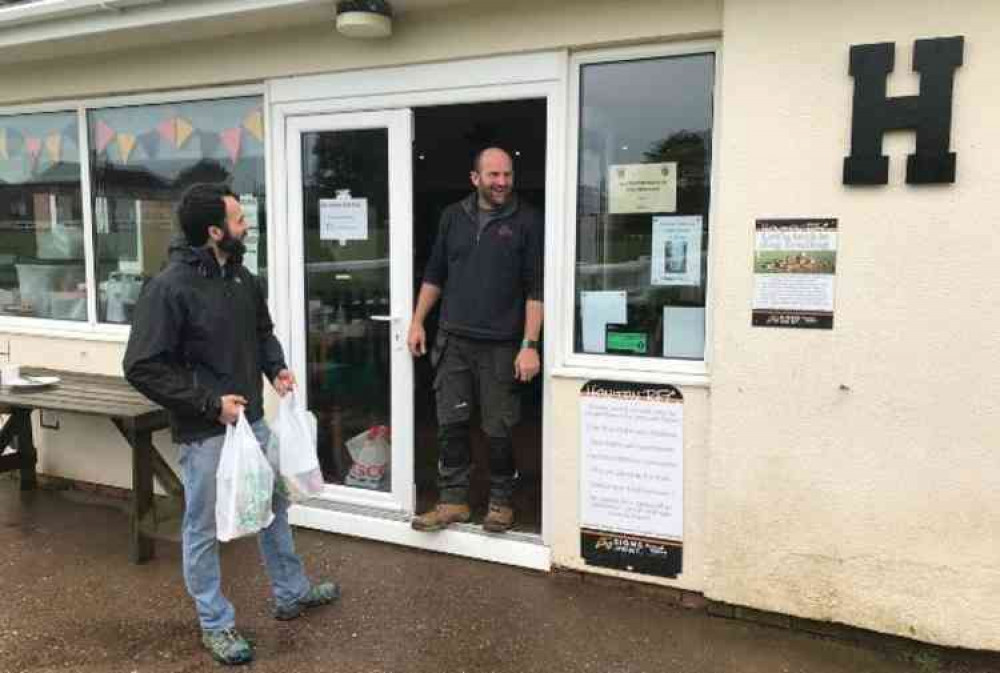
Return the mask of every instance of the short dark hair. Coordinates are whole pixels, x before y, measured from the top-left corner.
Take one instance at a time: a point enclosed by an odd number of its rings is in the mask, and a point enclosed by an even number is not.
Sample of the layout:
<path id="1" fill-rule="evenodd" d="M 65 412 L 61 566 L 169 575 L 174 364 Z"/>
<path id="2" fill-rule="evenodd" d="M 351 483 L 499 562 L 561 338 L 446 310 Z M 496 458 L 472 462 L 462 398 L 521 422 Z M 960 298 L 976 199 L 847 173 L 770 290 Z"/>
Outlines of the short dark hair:
<path id="1" fill-rule="evenodd" d="M 483 157 L 487 151 L 500 150 L 513 160 L 512 154 L 504 148 L 498 145 L 489 145 L 479 150 L 475 155 L 473 161 L 473 171 L 477 173 L 481 173 L 481 165 Z"/>
<path id="2" fill-rule="evenodd" d="M 212 226 L 223 227 L 226 219 L 225 197 L 236 197 L 226 184 L 196 183 L 187 188 L 182 195 L 177 210 L 178 219 L 188 244 L 194 246 L 203 246 L 209 239 L 208 227 Z"/>

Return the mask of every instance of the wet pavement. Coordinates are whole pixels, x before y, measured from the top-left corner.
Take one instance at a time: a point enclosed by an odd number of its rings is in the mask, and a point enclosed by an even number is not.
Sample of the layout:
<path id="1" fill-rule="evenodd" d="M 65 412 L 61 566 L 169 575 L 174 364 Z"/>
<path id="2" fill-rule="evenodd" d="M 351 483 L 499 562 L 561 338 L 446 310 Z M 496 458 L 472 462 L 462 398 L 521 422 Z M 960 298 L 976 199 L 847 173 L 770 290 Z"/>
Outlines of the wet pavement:
<path id="1" fill-rule="evenodd" d="M 1000 660 L 992 655 L 966 655 L 917 646 L 902 649 L 856 644 L 707 615 L 704 611 L 675 607 L 656 595 L 624 585 L 593 582 L 572 574 L 550 575 L 300 529 L 296 544 L 313 578 L 334 578 L 345 586 L 341 603 L 315 610 L 291 623 L 271 619 L 266 581 L 253 540 L 241 540 L 223 547 L 224 589 L 237 608 L 238 625 L 257 638 L 258 659 L 249 670 L 288 673 L 465 672 L 736 673 L 997 673 Z M 22 500 L 14 482 L 0 476 L 0 673 L 71 671 L 78 673 L 173 673 L 220 670 L 199 647 L 196 621 L 180 575 L 180 545 L 159 541 L 155 560 L 140 567 L 127 562 L 127 522 L 121 502 L 99 500 L 73 492 L 39 491 Z"/>

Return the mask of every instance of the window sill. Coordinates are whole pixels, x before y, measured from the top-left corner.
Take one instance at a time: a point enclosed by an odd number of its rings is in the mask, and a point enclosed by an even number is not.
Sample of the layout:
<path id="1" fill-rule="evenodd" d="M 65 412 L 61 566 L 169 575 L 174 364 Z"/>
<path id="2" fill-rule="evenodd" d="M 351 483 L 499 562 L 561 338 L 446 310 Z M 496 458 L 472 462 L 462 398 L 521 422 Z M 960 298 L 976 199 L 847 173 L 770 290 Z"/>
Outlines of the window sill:
<path id="1" fill-rule="evenodd" d="M 592 366 L 566 365 L 553 368 L 550 373 L 553 378 L 581 380 L 604 380 L 669 385 L 673 385 L 680 388 L 690 388 L 694 387 L 705 388 L 710 388 L 710 378 L 702 362 L 702 372 L 679 372 L 617 368 L 611 369 Z"/>
<path id="2" fill-rule="evenodd" d="M 4 317 L 0 317 L 0 334 L 18 336 L 38 337 L 76 341 L 89 341 L 125 344 L 128 340 L 131 327 L 124 325 L 94 325 L 87 323 L 74 324 L 65 322 L 40 319 L 23 319 Z"/>

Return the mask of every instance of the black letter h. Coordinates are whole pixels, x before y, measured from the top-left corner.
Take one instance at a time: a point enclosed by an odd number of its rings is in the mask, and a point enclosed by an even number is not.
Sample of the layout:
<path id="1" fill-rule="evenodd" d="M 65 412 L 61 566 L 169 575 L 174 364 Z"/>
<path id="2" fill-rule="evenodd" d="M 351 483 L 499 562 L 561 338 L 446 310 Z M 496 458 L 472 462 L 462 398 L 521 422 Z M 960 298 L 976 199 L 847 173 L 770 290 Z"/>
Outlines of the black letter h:
<path id="1" fill-rule="evenodd" d="M 888 157 L 882 155 L 882 136 L 889 130 L 911 129 L 916 131 L 916 153 L 908 156 L 906 180 L 910 184 L 951 183 L 955 182 L 956 154 L 949 151 L 950 139 L 954 70 L 963 64 L 964 37 L 917 40 L 914 45 L 913 69 L 920 73 L 920 95 L 886 98 L 887 77 L 894 67 L 894 43 L 886 43 L 852 46 L 850 52 L 850 73 L 855 79 L 851 144 L 851 155 L 844 160 L 843 183 L 851 185 L 879 185 L 888 183 Z"/>

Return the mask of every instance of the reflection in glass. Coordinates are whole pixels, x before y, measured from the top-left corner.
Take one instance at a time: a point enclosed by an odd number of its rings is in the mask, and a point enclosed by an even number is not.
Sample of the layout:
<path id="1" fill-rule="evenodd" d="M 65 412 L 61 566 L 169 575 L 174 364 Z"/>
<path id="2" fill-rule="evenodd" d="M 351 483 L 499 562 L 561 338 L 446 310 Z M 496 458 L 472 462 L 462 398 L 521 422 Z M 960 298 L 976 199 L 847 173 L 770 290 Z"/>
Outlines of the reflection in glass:
<path id="1" fill-rule="evenodd" d="M 87 321 L 87 310 L 77 118 L 76 113 L 59 113 L 0 117 L 0 315 L 21 316 L 74 321 Z"/>
<path id="2" fill-rule="evenodd" d="M 390 315 L 388 139 L 387 129 L 304 133 L 302 140 L 303 207 L 305 244 L 309 402 L 319 421 L 318 453 L 326 481 L 367 490 L 390 491 L 391 467 L 390 388 L 390 323 L 375 318 Z"/>
<path id="3" fill-rule="evenodd" d="M 93 195 L 94 238 L 98 288 L 98 317 L 101 322 L 128 323 L 143 283 L 166 266 L 170 241 L 178 234 L 174 219 L 174 207 L 184 189 L 197 182 L 225 183 L 240 198 L 249 227 L 244 265 L 254 274 L 266 275 L 264 136 L 261 97 L 244 98 L 93 110 L 88 115 Z"/>
<path id="4" fill-rule="evenodd" d="M 643 352 L 624 352 L 615 354 L 701 360 L 704 352 L 704 312 L 706 292 L 714 63 L 712 53 L 685 56 L 584 65 L 581 70 L 575 333 L 575 352 L 609 352 L 604 338 L 608 331 L 637 334 L 647 346 Z M 641 174 L 636 190 L 625 195 L 620 187 L 623 179 Z M 666 197 L 676 184 L 676 208 L 667 210 Z"/>

